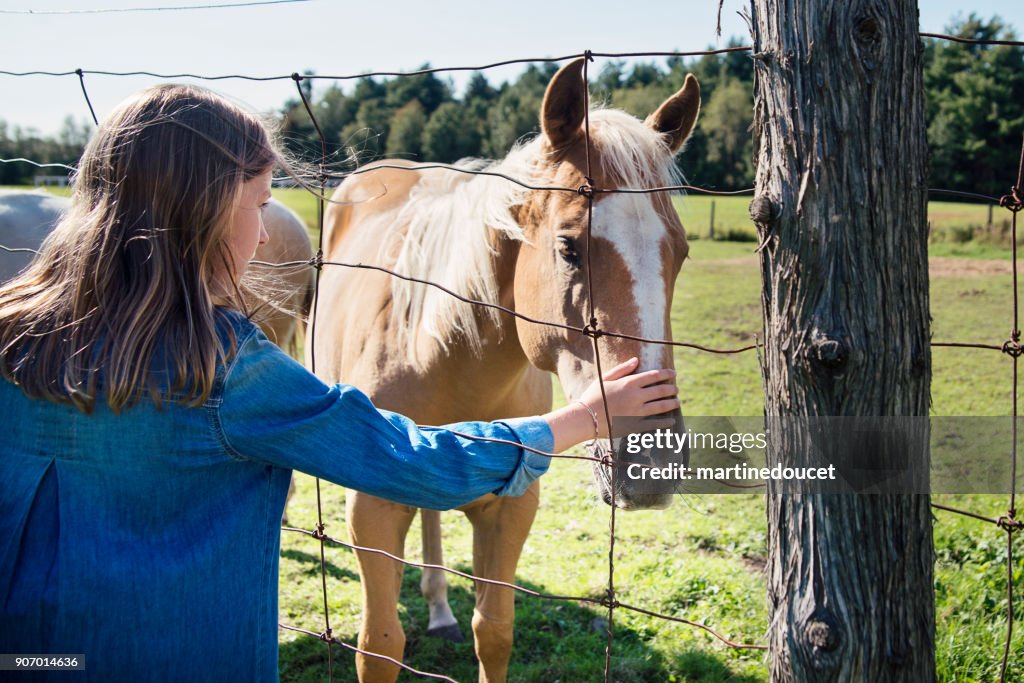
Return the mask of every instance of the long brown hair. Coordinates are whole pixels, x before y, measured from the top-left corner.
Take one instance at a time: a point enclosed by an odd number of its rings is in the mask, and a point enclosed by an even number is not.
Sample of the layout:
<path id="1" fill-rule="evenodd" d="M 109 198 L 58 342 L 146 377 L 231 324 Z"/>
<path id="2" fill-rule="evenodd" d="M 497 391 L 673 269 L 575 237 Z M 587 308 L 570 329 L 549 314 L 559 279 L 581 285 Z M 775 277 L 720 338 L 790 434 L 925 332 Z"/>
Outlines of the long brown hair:
<path id="1" fill-rule="evenodd" d="M 181 85 L 163 85 L 144 90 L 124 101 L 100 126 L 86 148 L 75 175 L 72 206 L 42 246 L 40 254 L 23 274 L 0 288 L 0 373 L 30 396 L 73 404 L 87 413 L 93 409 L 99 388 L 115 412 L 149 394 L 158 404 L 163 396 L 192 405 L 202 404 L 211 393 L 217 366 L 235 347 L 232 335 L 226 348 L 218 333 L 216 300 L 244 309 L 224 241 L 242 184 L 282 161 L 264 124 L 258 118 L 205 89 Z M 226 272 L 232 277 L 231 292 L 217 291 L 216 281 Z"/>

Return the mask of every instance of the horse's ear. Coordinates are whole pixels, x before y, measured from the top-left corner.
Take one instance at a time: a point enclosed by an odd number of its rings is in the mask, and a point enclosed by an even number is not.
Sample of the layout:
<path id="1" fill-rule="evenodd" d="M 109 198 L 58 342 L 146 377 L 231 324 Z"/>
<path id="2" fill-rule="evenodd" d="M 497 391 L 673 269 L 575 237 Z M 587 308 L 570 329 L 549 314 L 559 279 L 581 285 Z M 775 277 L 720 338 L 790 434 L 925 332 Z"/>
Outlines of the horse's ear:
<path id="1" fill-rule="evenodd" d="M 666 101 L 653 113 L 646 120 L 644 124 L 664 135 L 671 150 L 675 152 L 679 150 L 690 135 L 697 119 L 701 103 L 699 85 L 697 79 L 691 74 L 687 74 L 683 87 Z"/>
<path id="2" fill-rule="evenodd" d="M 585 113 L 585 91 L 586 85 L 583 78 L 584 59 L 580 58 L 566 65 L 557 72 L 548 85 L 544 98 L 541 115 L 541 125 L 543 133 L 555 150 L 564 147 L 580 135 Z"/>

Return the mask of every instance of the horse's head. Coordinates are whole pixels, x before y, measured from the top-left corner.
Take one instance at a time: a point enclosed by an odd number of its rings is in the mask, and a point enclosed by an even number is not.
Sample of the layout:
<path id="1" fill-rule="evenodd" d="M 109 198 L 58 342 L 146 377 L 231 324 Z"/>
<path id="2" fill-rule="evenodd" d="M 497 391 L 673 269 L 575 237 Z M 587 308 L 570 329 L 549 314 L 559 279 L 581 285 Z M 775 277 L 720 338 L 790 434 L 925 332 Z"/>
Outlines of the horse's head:
<path id="1" fill-rule="evenodd" d="M 684 230 L 667 193 L 632 194 L 594 193 L 591 240 L 587 245 L 588 205 L 585 195 L 563 192 L 539 191 L 530 193 L 517 212 L 525 237 L 516 263 L 515 300 L 517 311 L 532 317 L 581 327 L 589 322 L 588 279 L 593 283 L 594 313 L 599 329 L 652 339 L 671 339 L 670 310 L 675 280 L 689 249 Z M 615 109 L 590 111 L 590 178 L 595 189 L 646 188 L 679 184 L 673 157 L 691 133 L 701 104 L 697 79 L 688 74 L 684 86 L 643 122 Z M 588 185 L 588 152 L 584 123 L 585 111 L 583 59 L 561 68 L 547 88 L 541 114 L 542 133 L 533 177 L 544 184 L 572 188 Z M 597 375 L 592 338 L 577 333 L 518 320 L 516 329 L 526 354 L 535 366 L 558 374 L 568 401 L 575 400 Z M 653 493 L 629 479 L 621 468 L 613 493 L 607 468 L 595 465 L 595 479 L 605 502 L 627 509 L 668 507 L 671 494 Z M 633 356 L 641 358 L 640 370 L 673 366 L 672 347 L 605 336 L 598 338 L 604 370 Z M 615 455 L 621 463 L 626 442 L 622 439 Z M 676 427 L 682 427 L 682 415 L 675 411 Z"/>

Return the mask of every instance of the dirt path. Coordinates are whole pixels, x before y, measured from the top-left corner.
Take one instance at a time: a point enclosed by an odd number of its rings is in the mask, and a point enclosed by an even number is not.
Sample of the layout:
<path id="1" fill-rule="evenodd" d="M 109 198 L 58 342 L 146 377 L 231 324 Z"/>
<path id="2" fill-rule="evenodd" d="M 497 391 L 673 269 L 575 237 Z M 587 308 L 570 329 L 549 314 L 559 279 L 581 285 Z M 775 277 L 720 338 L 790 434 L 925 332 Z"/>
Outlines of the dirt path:
<path id="1" fill-rule="evenodd" d="M 1012 264 L 1011 260 L 993 259 L 978 259 L 947 257 L 933 257 L 928 259 L 931 277 L 956 277 L 977 275 L 1012 274 Z M 1017 272 L 1024 272 L 1024 264 L 1018 263 Z"/>

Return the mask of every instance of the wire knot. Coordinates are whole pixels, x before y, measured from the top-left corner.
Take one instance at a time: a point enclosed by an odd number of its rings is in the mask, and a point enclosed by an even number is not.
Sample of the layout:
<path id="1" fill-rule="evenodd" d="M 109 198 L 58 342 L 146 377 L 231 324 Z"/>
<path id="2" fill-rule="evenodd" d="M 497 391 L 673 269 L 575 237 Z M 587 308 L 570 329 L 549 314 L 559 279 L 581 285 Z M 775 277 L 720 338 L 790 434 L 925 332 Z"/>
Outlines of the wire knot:
<path id="1" fill-rule="evenodd" d="M 594 189 L 592 184 L 588 182 L 578 187 L 576 191 L 578 194 L 587 198 L 592 198 L 594 195 Z"/>
<path id="2" fill-rule="evenodd" d="M 614 458 L 611 454 L 607 452 L 603 452 L 599 460 L 600 464 L 606 467 L 611 468 L 615 466 Z"/>
<path id="3" fill-rule="evenodd" d="M 596 320 L 590 320 L 582 329 L 582 333 L 587 336 L 596 339 L 602 337 L 605 333 L 597 327 L 597 323 Z"/>
<path id="4" fill-rule="evenodd" d="M 1015 358 L 1020 357 L 1024 352 L 1020 343 L 1021 337 L 1021 331 L 1016 329 L 1011 330 L 1010 339 L 1004 342 L 1001 351 Z"/>
<path id="5" fill-rule="evenodd" d="M 592 62 L 594 61 L 594 57 L 592 52 L 589 48 L 584 51 L 584 57 L 588 62 Z"/>
<path id="6" fill-rule="evenodd" d="M 319 639 L 324 642 L 332 642 L 334 641 L 331 628 L 327 627 L 325 631 L 319 634 Z"/>
<path id="7" fill-rule="evenodd" d="M 297 72 L 293 72 L 291 75 L 291 79 L 297 83 L 301 82 L 303 80 L 303 76 L 301 75 Z"/>
<path id="8" fill-rule="evenodd" d="M 314 256 L 310 258 L 309 263 L 312 267 L 318 270 L 322 270 L 324 263 L 323 256 L 323 252 L 322 248 L 318 248 L 318 249 Z"/>
<path id="9" fill-rule="evenodd" d="M 312 533 L 312 537 L 319 540 L 326 540 L 326 536 L 325 531 L 326 525 L 322 522 L 318 522 L 316 528 Z"/>
<path id="10" fill-rule="evenodd" d="M 1024 522 L 1015 519 L 1015 510 L 1011 510 L 1005 515 L 1000 516 L 997 520 L 997 526 L 998 526 L 1011 534 L 1016 531 L 1024 530 Z"/>
<path id="11" fill-rule="evenodd" d="M 607 593 L 601 598 L 600 603 L 603 607 L 610 608 L 617 608 L 621 607 L 621 603 L 610 593 Z"/>
<path id="12" fill-rule="evenodd" d="M 1011 188 L 1010 193 L 1001 197 L 999 201 L 1000 206 L 1009 210 L 1014 213 L 1016 213 L 1024 209 L 1024 190 L 1019 186 L 1015 186 Z"/>

